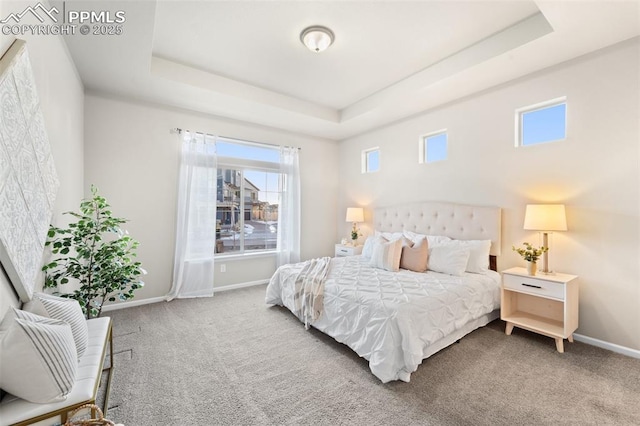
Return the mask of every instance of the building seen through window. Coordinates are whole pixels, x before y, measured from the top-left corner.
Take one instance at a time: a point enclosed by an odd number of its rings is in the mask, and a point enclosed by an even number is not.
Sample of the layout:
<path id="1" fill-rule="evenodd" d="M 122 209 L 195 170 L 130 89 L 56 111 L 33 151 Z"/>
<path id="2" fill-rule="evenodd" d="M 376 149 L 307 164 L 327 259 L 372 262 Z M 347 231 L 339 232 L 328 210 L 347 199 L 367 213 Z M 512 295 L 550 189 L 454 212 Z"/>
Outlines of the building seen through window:
<path id="1" fill-rule="evenodd" d="M 216 217 L 217 221 L 216 244 L 216 252 L 220 255 L 245 253 L 263 251 L 275 251 L 277 247 L 278 210 L 283 178 L 279 171 L 279 151 L 273 148 L 221 141 L 217 143 L 218 159 L 217 182 L 217 202 Z"/>

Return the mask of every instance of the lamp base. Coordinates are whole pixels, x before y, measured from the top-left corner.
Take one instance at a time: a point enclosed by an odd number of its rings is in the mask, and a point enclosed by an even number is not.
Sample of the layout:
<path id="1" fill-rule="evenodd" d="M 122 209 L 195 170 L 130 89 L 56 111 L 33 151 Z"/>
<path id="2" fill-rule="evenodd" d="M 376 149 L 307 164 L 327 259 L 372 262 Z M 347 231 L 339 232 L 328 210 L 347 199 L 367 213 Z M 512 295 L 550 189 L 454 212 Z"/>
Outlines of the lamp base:
<path id="1" fill-rule="evenodd" d="M 548 258 L 549 243 L 548 232 L 542 232 L 542 246 L 548 249 L 542 254 L 543 268 L 537 272 L 543 275 L 555 275 L 555 273 L 549 269 L 549 256 Z"/>

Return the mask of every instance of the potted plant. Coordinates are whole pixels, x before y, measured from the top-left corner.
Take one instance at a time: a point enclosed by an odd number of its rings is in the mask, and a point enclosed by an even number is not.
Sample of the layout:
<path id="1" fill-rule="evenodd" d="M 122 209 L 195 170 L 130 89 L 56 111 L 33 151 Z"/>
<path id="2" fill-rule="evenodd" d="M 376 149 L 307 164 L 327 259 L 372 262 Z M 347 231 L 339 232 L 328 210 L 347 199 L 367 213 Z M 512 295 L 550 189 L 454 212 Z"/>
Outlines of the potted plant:
<path id="1" fill-rule="evenodd" d="M 360 235 L 360 230 L 354 225 L 351 232 L 351 236 L 352 244 L 353 246 L 357 246 L 357 241 Z"/>
<path id="2" fill-rule="evenodd" d="M 120 225 L 127 223 L 125 219 L 113 217 L 109 205 L 103 197 L 99 195 L 96 187 L 91 185 L 92 199 L 81 201 L 80 212 L 65 212 L 77 219 L 76 223 L 71 223 L 65 228 L 50 226 L 46 246 L 51 247 L 54 258 L 41 269 L 45 272 L 45 288 L 57 288 L 75 279 L 80 287 L 73 292 L 59 295 L 78 300 L 85 314 L 87 319 L 100 316 L 105 301 L 124 301 L 134 297 L 134 291 L 145 285 L 139 278 L 141 274 L 146 274 L 140 263 L 134 260 L 139 243 L 121 229 Z"/>
<path id="3" fill-rule="evenodd" d="M 537 270 L 537 261 L 540 256 L 544 253 L 548 251 L 548 247 L 540 246 L 542 247 L 537 248 L 533 246 L 527 242 L 523 243 L 524 248 L 517 248 L 513 245 L 511 250 L 515 251 L 527 261 L 527 271 L 529 275 L 535 275 Z"/>

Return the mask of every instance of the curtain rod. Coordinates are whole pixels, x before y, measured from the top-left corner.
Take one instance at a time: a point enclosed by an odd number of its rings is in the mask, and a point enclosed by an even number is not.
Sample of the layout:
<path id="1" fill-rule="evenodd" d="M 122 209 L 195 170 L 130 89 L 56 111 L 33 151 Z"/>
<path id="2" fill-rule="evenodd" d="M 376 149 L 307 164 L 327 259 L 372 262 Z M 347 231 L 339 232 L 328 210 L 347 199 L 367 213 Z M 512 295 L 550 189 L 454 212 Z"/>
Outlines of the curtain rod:
<path id="1" fill-rule="evenodd" d="M 271 146 L 280 148 L 281 145 L 270 143 L 261 142 L 241 139 L 219 135 L 214 135 L 206 133 L 200 132 L 193 132 L 199 134 L 206 135 L 223 139 L 241 142 L 250 144 L 263 145 Z M 173 128 L 169 130 L 171 134 L 181 134 L 184 129 L 178 128 Z M 302 149 L 301 147 L 297 147 L 298 151 Z"/>

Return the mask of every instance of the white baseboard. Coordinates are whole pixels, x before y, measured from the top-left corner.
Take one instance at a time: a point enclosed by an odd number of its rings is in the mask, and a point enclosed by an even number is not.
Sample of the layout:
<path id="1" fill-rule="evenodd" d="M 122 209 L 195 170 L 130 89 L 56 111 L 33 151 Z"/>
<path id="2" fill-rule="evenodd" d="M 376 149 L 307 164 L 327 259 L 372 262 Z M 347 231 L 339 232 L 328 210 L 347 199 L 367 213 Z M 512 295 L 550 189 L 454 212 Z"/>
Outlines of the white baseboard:
<path id="1" fill-rule="evenodd" d="M 124 302 L 110 304 L 103 306 L 102 311 L 105 312 L 128 308 L 166 301 L 165 295 L 160 297 L 157 297 L 135 300 Z M 259 281 L 254 281 L 230 285 L 218 287 L 214 287 L 214 294 L 217 292 L 227 291 L 237 289 L 259 285 L 266 284 L 270 281 L 268 280 L 257 280 Z"/>
<path id="2" fill-rule="evenodd" d="M 267 279 L 263 280 L 261 280 L 242 283 L 224 286 L 218 287 L 214 287 L 214 293 L 219 292 L 231 290 L 248 287 L 265 284 L 266 284 L 270 281 Z"/>
<path id="3" fill-rule="evenodd" d="M 574 339 L 581 342 L 605 349 L 631 357 L 635 358 L 640 359 L 640 351 L 612 343 L 601 340 L 578 334 L 574 334 Z"/>
<path id="4" fill-rule="evenodd" d="M 160 302 L 164 301 L 167 299 L 163 296 L 157 297 L 142 299 L 116 303 L 104 305 L 101 312 L 106 312 L 111 311 L 133 307 L 138 306 Z"/>

